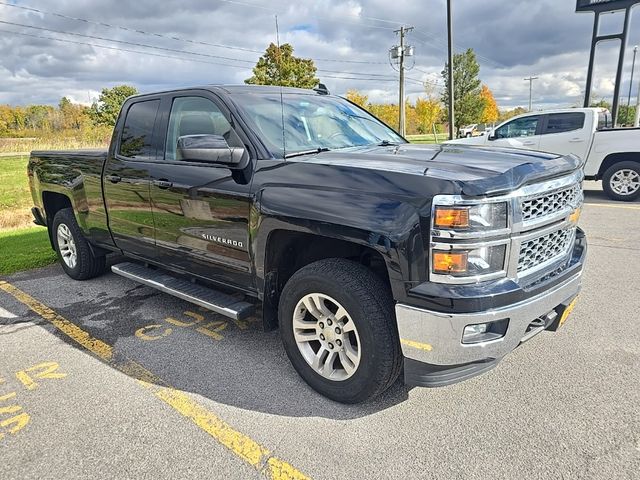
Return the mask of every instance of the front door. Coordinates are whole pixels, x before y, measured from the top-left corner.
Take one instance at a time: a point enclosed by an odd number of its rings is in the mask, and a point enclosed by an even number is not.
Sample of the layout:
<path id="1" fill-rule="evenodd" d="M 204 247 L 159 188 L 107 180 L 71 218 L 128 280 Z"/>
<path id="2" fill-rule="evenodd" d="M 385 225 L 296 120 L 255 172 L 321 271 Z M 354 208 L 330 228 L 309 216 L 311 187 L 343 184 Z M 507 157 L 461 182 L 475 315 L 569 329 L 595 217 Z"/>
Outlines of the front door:
<path id="1" fill-rule="evenodd" d="M 488 145 L 495 146 L 517 148 L 531 150 L 538 150 L 540 141 L 539 130 L 541 126 L 540 115 L 532 115 L 518 118 L 504 124 L 496 129 Z"/>
<path id="2" fill-rule="evenodd" d="M 193 162 L 181 157 L 177 145 L 179 137 L 187 135 L 209 134 L 223 136 L 230 146 L 243 147 L 243 143 L 235 132 L 222 108 L 211 97 L 203 96 L 177 96 L 172 99 L 166 129 L 166 139 L 163 157 L 153 167 L 151 192 L 156 244 L 160 260 L 167 265 L 222 283 L 246 287 L 250 279 L 249 234 L 250 198 L 250 184 L 235 174 L 228 166 Z"/>
<path id="3" fill-rule="evenodd" d="M 155 127 L 161 99 L 153 99 L 133 103 L 127 108 L 119 139 L 115 139 L 115 149 L 110 151 L 103 173 L 103 189 L 111 234 L 117 247 L 127 253 L 149 258 L 155 257 L 154 230 L 150 193 L 150 167 L 156 159 Z"/>

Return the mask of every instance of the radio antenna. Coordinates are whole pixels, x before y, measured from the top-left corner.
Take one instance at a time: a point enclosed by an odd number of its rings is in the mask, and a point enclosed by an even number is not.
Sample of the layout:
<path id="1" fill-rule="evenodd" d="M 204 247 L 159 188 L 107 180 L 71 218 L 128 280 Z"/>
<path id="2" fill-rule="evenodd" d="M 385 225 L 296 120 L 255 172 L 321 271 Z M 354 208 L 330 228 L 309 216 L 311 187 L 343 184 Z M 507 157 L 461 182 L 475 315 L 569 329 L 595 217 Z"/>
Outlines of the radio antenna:
<path id="1" fill-rule="evenodd" d="M 284 105 L 283 98 L 282 75 L 282 71 L 281 60 L 282 62 L 280 43 L 279 35 L 279 31 L 278 16 L 275 15 L 276 38 L 277 48 L 277 56 L 276 58 L 278 70 L 278 83 L 280 87 L 281 111 L 282 130 L 283 150 L 283 158 L 286 158 L 286 142 L 285 138 Z"/>

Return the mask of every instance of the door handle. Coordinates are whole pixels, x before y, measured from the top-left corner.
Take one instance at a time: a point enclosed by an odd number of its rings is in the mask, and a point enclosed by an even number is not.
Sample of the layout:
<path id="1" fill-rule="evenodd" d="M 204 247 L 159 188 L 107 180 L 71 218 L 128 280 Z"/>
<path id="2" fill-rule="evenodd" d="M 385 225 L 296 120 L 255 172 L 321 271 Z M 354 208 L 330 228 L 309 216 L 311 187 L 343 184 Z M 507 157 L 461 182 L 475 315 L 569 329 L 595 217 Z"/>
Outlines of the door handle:
<path id="1" fill-rule="evenodd" d="M 530 146 L 535 145 L 535 142 L 527 141 L 529 142 L 523 142 L 523 145 Z"/>
<path id="2" fill-rule="evenodd" d="M 584 139 L 578 138 L 574 138 L 569 141 L 571 143 L 581 143 L 585 140 Z"/>
<path id="3" fill-rule="evenodd" d="M 119 183 L 122 179 L 120 176 L 116 175 L 109 175 L 108 177 L 107 175 L 107 180 L 114 184 Z"/>
<path id="4" fill-rule="evenodd" d="M 153 183 L 156 186 L 161 189 L 168 189 L 172 187 L 173 183 L 166 179 L 160 179 L 158 180 L 154 180 Z"/>

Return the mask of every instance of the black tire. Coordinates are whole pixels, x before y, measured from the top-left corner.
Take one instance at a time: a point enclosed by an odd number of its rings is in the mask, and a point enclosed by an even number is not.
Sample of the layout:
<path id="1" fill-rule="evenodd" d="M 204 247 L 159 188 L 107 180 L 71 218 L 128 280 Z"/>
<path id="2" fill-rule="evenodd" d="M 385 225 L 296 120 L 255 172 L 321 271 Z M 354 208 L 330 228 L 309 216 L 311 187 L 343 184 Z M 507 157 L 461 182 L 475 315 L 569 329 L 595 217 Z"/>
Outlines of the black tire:
<path id="1" fill-rule="evenodd" d="M 611 183 L 615 175 L 622 170 L 630 170 L 636 173 L 637 176 L 640 177 L 640 162 L 628 161 L 623 161 L 615 164 L 606 170 L 602 178 L 603 184 L 603 189 L 605 193 L 610 199 L 620 201 L 635 201 L 640 195 L 640 188 L 627 195 L 621 194 L 615 191 Z"/>
<path id="2" fill-rule="evenodd" d="M 106 260 L 105 256 L 95 256 L 80 229 L 71 208 L 66 208 L 58 211 L 55 216 L 53 221 L 51 233 L 55 250 L 58 255 L 59 262 L 67 275 L 76 280 L 85 280 L 93 278 L 103 273 L 106 267 Z M 57 233 L 60 225 L 65 225 L 68 229 L 73 239 L 75 246 L 77 258 L 75 266 L 71 267 L 63 260 L 61 250 L 58 244 L 58 237 Z"/>
<path id="3" fill-rule="evenodd" d="M 466 138 L 470 138 L 472 137 L 472 133 L 467 133 L 466 136 Z"/>
<path id="4" fill-rule="evenodd" d="M 376 275 L 361 264 L 342 259 L 328 259 L 316 262 L 304 267 L 293 275 L 284 287 L 279 304 L 280 333 L 287 355 L 298 373 L 316 391 L 335 401 L 349 404 L 363 402 L 380 394 L 391 386 L 397 378 L 402 368 L 402 354 L 395 320 L 394 303 L 389 287 Z M 351 377 L 339 381 L 327 379 L 315 371 L 304 358 L 294 338 L 293 317 L 298 302 L 307 294 L 318 293 L 330 296 L 346 309 L 357 329 L 361 348 L 359 365 Z"/>

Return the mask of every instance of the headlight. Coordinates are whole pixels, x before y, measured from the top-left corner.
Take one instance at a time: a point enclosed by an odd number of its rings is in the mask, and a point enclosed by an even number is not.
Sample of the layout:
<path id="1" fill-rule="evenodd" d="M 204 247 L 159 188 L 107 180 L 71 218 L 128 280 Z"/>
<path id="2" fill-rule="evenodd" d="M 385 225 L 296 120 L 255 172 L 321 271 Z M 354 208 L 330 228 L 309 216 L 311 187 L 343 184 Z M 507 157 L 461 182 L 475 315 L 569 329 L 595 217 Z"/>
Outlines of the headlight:
<path id="1" fill-rule="evenodd" d="M 460 249 L 443 251 L 441 250 L 433 250 L 432 257 L 432 270 L 434 274 L 443 275 L 448 275 L 458 277 L 468 277 L 488 275 L 494 273 L 501 272 L 504 268 L 506 249 L 506 245 L 503 244 L 472 249 Z"/>
<path id="2" fill-rule="evenodd" d="M 507 227 L 507 202 L 500 202 L 498 203 L 487 203 L 465 206 L 436 206 L 434 212 L 434 228 L 470 231 L 482 231 L 502 229 Z"/>

